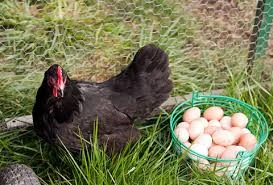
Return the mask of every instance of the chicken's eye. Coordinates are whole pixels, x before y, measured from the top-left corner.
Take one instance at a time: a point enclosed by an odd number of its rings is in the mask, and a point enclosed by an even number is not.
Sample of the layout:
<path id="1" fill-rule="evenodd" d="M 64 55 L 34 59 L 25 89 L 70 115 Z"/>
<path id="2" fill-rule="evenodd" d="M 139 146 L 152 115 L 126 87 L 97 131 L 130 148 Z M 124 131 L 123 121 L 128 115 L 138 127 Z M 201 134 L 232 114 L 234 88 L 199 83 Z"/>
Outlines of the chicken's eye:
<path id="1" fill-rule="evenodd" d="M 52 78 L 49 78 L 49 84 L 52 85 L 56 84 L 56 80 Z"/>

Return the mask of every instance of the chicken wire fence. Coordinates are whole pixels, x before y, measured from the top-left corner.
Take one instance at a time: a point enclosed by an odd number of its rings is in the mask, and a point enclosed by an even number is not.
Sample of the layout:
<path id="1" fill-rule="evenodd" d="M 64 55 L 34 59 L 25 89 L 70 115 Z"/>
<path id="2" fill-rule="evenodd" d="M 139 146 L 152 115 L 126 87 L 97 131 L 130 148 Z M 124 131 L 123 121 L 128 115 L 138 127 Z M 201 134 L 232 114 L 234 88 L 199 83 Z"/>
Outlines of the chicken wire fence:
<path id="1" fill-rule="evenodd" d="M 262 68 L 258 71 L 262 80 L 268 80 L 272 71 L 273 43 L 272 34 L 270 34 L 272 14 L 272 0 L 263 1 L 249 0 L 143 0 L 104 0 L 91 1 L 86 0 L 28 1 L 12 1 L 0 1 L 0 63 L 2 76 L 12 76 L 20 83 L 24 80 L 39 82 L 37 74 L 41 80 L 43 72 L 49 64 L 60 63 L 74 78 L 97 81 L 102 81 L 117 73 L 129 63 L 137 49 L 147 43 L 156 43 L 169 54 L 175 93 L 186 93 L 195 90 L 205 90 L 209 88 L 222 88 L 227 85 L 230 74 L 235 74 L 245 69 L 247 64 L 263 64 Z"/>

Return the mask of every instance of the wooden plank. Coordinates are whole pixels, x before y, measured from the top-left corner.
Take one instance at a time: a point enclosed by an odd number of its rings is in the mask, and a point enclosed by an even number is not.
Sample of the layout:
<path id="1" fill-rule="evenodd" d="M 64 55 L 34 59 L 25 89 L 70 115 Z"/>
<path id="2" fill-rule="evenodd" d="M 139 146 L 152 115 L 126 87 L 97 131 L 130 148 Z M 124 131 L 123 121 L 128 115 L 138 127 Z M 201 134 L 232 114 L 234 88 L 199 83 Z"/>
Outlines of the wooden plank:
<path id="1" fill-rule="evenodd" d="M 5 130 L 10 130 L 16 128 L 32 126 L 33 124 L 32 115 L 28 115 L 24 116 L 12 118 L 8 118 L 4 120 L 6 121 L 3 123 L 1 123 L 0 130 L 0 131 Z"/>
<path id="2" fill-rule="evenodd" d="M 167 98 L 169 99 L 165 101 L 160 107 L 160 108 L 154 110 L 151 114 L 151 115 L 155 115 L 160 113 L 161 109 L 163 109 L 168 112 L 170 112 L 174 107 L 176 105 L 188 99 L 191 99 L 192 97 L 192 93 L 189 94 L 184 96 L 179 96 Z M 222 89 L 218 89 L 220 90 L 214 90 L 210 92 L 204 92 L 199 94 L 206 95 L 211 95 L 211 94 L 215 95 L 219 95 L 223 94 L 224 90 Z"/>
<path id="3" fill-rule="evenodd" d="M 0 126 L 0 132 L 2 131 L 13 130 L 11 129 L 26 127 L 33 126 L 33 124 L 32 115 L 28 115 L 24 116 L 12 118 L 9 118 L 5 119 L 4 123 L 1 123 Z M 182 96 L 171 97 L 160 106 L 160 108 L 154 110 L 151 114 L 151 116 L 153 116 L 158 115 L 161 111 L 163 109 L 168 112 L 170 112 L 173 108 L 176 105 L 181 102 L 191 98 L 192 97 L 192 93 L 186 95 L 182 97 Z M 204 94 L 213 94 L 218 95 L 223 93 L 223 92 L 222 88 L 221 90 L 215 90 L 209 93 L 201 93 Z"/>

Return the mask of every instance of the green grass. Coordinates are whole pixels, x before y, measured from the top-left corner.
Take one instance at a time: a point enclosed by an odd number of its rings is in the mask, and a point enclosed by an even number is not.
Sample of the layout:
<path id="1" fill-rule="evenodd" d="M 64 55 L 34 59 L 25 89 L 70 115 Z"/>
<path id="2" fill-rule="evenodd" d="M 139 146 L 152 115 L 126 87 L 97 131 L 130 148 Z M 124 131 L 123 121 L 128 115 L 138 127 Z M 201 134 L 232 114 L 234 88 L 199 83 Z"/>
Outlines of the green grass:
<path id="1" fill-rule="evenodd" d="M 33 132 L 32 128 L 25 130 L 16 130 L 0 134 L 0 145 L 1 152 L 0 161 L 0 165 L 4 166 L 7 164 L 20 162 L 30 165 L 40 177 L 45 181 L 44 184 L 220 184 L 234 184 L 231 179 L 218 177 L 211 173 L 203 173 L 184 161 L 182 157 L 175 154 L 171 144 L 167 115 L 163 115 L 147 124 L 137 124 L 142 133 L 142 139 L 135 144 L 128 145 L 126 149 L 119 155 L 112 157 L 106 155 L 105 152 L 96 145 L 96 138 L 92 138 L 93 140 L 92 150 L 85 150 L 79 155 L 73 155 L 64 149 L 49 146 L 37 137 Z M 269 184 L 273 179 L 272 151 L 273 153 L 272 141 L 273 137 L 272 132 L 273 111 L 271 106 L 273 101 L 273 90 L 266 92 L 258 88 L 245 92 L 237 98 L 257 107 L 263 112 L 267 119 L 270 127 L 270 133 L 269 138 L 260 150 L 251 166 L 247 171 L 244 177 L 238 183 L 245 184 Z"/>
<path id="2" fill-rule="evenodd" d="M 183 95 L 194 90 L 204 91 L 213 89 L 224 88 L 227 95 L 235 97 L 259 108 L 265 115 L 270 127 L 270 133 L 269 138 L 257 155 L 253 163 L 245 175 L 237 184 L 270 184 L 273 178 L 272 152 L 273 90 L 261 84 L 265 82 L 272 84 L 273 75 L 266 71 L 262 65 L 256 65 L 253 74 L 249 79 L 248 83 L 244 72 L 247 53 L 247 46 L 239 40 L 231 41 L 224 47 L 217 47 L 208 43 L 202 31 L 202 24 L 198 18 L 181 7 L 188 1 L 168 0 L 145 1 L 141 0 L 119 1 L 68 1 L 64 0 L 52 1 L 0 1 L 0 122 L 9 117 L 30 114 L 32 109 L 36 91 L 42 80 L 44 72 L 50 64 L 57 63 L 62 65 L 73 78 L 97 81 L 102 81 L 116 74 L 130 62 L 137 49 L 145 44 L 153 42 L 165 49 L 169 56 L 174 88 L 172 95 Z M 94 144 L 91 151 L 87 149 L 79 155 L 72 155 L 64 149 L 52 147 L 45 143 L 36 136 L 31 128 L 0 133 L 0 167 L 13 163 L 24 163 L 30 165 L 39 176 L 44 184 L 184 184 L 236 184 L 229 179 L 218 177 L 211 173 L 202 173 L 173 152 L 169 132 L 167 115 L 163 114 L 148 123 L 138 123 L 142 133 L 142 139 L 135 144 L 129 145 L 121 154 L 112 158 Z M 263 60 L 254 62 L 261 64 Z"/>

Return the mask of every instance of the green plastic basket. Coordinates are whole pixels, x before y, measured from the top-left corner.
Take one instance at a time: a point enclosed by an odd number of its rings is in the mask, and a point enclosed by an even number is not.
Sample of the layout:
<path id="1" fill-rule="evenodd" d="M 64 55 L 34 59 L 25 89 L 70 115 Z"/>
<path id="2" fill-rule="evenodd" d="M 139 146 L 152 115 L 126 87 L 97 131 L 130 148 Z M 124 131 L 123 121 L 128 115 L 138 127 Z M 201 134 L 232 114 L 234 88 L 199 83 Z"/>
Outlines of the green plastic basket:
<path id="1" fill-rule="evenodd" d="M 214 171 L 217 174 L 224 174 L 233 178 L 236 178 L 243 175 L 246 170 L 249 166 L 262 144 L 264 143 L 267 138 L 269 133 L 268 129 L 268 125 L 265 118 L 259 110 L 252 106 L 236 99 L 230 97 L 217 95 L 202 95 L 196 92 L 194 92 L 191 99 L 185 101 L 177 105 L 174 109 L 171 115 L 170 119 L 170 123 L 171 135 L 175 150 L 179 155 L 184 154 L 191 159 L 192 164 L 199 165 L 201 160 L 194 160 L 193 157 L 199 159 L 204 159 L 210 162 L 210 169 Z M 195 106 L 199 107 L 203 113 L 205 109 L 211 106 L 218 106 L 223 108 L 226 115 L 230 115 L 237 112 L 242 112 L 248 117 L 249 121 L 246 127 L 257 137 L 257 144 L 252 151 L 240 152 L 237 154 L 237 158 L 228 160 L 226 159 L 220 159 L 201 155 L 193 151 L 189 148 L 179 141 L 175 134 L 174 130 L 177 124 L 181 122 L 183 113 L 188 109 Z"/>

